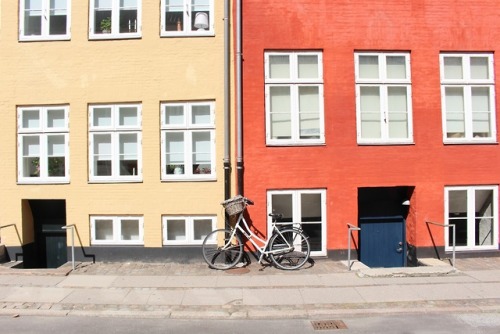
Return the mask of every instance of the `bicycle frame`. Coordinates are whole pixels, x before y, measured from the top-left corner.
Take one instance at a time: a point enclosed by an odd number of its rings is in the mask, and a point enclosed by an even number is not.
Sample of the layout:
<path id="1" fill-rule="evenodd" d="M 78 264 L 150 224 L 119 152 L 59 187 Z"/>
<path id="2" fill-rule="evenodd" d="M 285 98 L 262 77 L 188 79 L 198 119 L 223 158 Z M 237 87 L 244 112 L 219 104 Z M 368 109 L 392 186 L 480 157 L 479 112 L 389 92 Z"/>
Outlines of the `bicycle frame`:
<path id="1" fill-rule="evenodd" d="M 283 236 L 280 231 L 276 226 L 276 222 L 272 220 L 271 231 L 271 235 L 268 236 L 266 240 L 262 239 L 251 230 L 248 225 L 244 217 L 244 211 L 239 214 L 238 220 L 235 225 L 232 229 L 230 240 L 233 238 L 237 231 L 240 231 L 253 245 L 260 253 L 258 263 L 261 263 L 264 257 L 269 254 L 276 254 L 286 252 L 293 250 L 294 246 L 285 240 L 287 244 L 287 248 L 276 250 L 267 250 L 272 234 L 277 233 Z M 259 246 L 258 242 L 263 245 L 264 246 Z M 227 247 L 228 243 L 224 246 Z M 256 239 L 257 241 L 253 240 Z"/>

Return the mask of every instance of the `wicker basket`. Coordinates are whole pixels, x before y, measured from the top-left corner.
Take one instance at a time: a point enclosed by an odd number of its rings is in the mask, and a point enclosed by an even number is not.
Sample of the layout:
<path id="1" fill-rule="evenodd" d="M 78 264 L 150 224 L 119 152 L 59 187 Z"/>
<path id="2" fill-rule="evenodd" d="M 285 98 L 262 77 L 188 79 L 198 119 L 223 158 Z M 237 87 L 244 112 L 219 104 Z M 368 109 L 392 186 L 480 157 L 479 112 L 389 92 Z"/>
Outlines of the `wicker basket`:
<path id="1" fill-rule="evenodd" d="M 228 216 L 236 215 L 242 212 L 245 208 L 246 204 L 244 198 L 241 196 L 237 196 L 233 198 L 232 198 L 221 203 L 223 206 Z"/>

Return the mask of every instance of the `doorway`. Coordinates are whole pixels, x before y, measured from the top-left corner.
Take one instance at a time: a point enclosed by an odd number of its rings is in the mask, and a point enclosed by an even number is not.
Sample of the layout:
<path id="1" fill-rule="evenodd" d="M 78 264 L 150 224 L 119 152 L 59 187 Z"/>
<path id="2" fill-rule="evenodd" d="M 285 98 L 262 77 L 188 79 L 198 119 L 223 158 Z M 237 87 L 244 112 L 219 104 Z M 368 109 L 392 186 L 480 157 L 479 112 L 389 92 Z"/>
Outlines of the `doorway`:
<path id="1" fill-rule="evenodd" d="M 67 243 L 66 230 L 62 229 L 66 224 L 66 205 L 65 200 L 28 200 L 33 219 L 34 231 L 34 240 L 33 251 L 24 262 L 25 266 L 27 265 L 32 268 L 56 268 L 67 262 Z"/>
<path id="2" fill-rule="evenodd" d="M 358 225 L 361 229 L 359 235 L 359 260 L 363 263 L 370 267 L 402 267 L 406 266 L 406 253 L 407 249 L 406 236 L 406 219 L 410 205 L 409 200 L 413 191 L 414 187 L 406 186 L 399 186 L 397 187 L 385 187 L 363 188 L 358 188 Z"/>

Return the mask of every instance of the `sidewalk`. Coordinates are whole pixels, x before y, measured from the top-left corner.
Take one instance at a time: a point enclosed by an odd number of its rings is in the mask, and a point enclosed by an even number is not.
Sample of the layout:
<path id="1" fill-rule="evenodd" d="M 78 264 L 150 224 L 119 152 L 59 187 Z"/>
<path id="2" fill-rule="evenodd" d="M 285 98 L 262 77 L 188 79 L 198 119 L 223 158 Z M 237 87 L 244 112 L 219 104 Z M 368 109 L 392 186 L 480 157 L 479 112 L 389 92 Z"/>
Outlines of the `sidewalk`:
<path id="1" fill-rule="evenodd" d="M 495 258 L 457 259 L 456 270 L 444 262 L 440 262 L 431 267 L 374 269 L 359 268 L 349 271 L 344 263 L 328 260 L 317 260 L 313 266 L 302 270 L 287 272 L 253 263 L 247 267 L 223 271 L 210 270 L 205 264 L 177 264 L 113 263 L 79 264 L 73 273 L 69 264 L 55 270 L 31 270 L 0 268 L 0 315 L 112 316 L 133 317 L 245 319 L 280 318 L 328 318 L 351 314 L 458 312 L 491 312 L 500 313 L 500 257 Z"/>

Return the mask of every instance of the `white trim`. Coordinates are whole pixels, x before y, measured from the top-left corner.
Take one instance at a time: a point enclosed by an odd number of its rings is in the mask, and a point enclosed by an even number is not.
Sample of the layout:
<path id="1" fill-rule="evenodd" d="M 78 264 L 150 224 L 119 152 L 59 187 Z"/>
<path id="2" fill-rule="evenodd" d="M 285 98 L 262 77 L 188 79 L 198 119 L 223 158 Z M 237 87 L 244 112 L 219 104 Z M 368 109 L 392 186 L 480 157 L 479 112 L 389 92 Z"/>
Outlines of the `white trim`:
<path id="1" fill-rule="evenodd" d="M 327 256 L 327 220 L 326 213 L 327 215 L 326 202 L 326 189 L 296 189 L 294 190 L 268 190 L 267 193 L 267 235 L 270 235 L 272 219 L 268 214 L 273 213 L 272 195 L 292 195 L 292 221 L 294 225 L 303 224 L 303 225 L 316 224 L 321 224 L 321 251 L 311 251 L 311 256 Z M 319 194 L 321 197 L 321 212 L 322 222 L 301 222 L 301 194 Z M 280 211 L 275 213 L 281 213 Z"/>
<path id="2" fill-rule="evenodd" d="M 499 238 L 498 236 L 499 232 L 499 211 L 498 207 L 499 203 L 498 194 L 498 185 L 485 186 L 460 186 L 452 187 L 454 186 L 445 187 L 444 193 L 445 197 L 444 206 L 445 204 L 444 216 L 444 220 L 447 224 L 451 224 L 449 217 L 449 191 L 458 191 L 462 190 L 467 192 L 467 216 L 463 218 L 467 220 L 467 246 L 456 246 L 455 251 L 462 251 L 493 250 L 498 250 Z M 474 209 L 475 201 L 475 190 L 493 190 L 493 196 L 492 202 L 493 208 L 493 240 L 492 245 L 480 246 L 475 246 L 475 207 Z M 445 229 L 444 235 L 445 251 L 452 251 L 452 246 L 449 246 L 451 242 L 448 237 L 448 233 Z M 472 216 L 468 214 L 472 212 Z M 451 234 L 451 228 L 449 228 Z"/>
<path id="3" fill-rule="evenodd" d="M 108 33 L 96 32 L 94 27 L 95 25 L 95 0 L 89 0 L 90 3 L 89 8 L 89 39 L 93 40 L 114 39 L 123 39 L 142 38 L 142 0 L 137 0 L 137 19 L 133 22 L 129 22 L 129 28 L 130 32 L 119 32 L 120 28 L 120 0 L 112 0 L 112 8 L 106 8 L 106 10 L 111 11 L 111 32 Z"/>
<path id="4" fill-rule="evenodd" d="M 207 234 L 216 229 L 217 216 L 186 216 L 166 215 L 162 217 L 162 233 L 163 245 L 201 245 L 206 236 L 206 235 L 201 235 L 200 239 L 195 239 L 195 221 L 200 220 L 211 220 L 211 226 L 209 230 L 207 230 Z M 172 220 L 183 220 L 184 222 L 185 234 L 184 238 L 180 238 L 175 240 L 167 240 L 168 232 L 168 226 L 167 222 Z"/>
<path id="5" fill-rule="evenodd" d="M 42 5 L 41 12 L 41 35 L 25 35 L 25 28 L 24 30 L 25 22 L 25 0 L 19 0 L 19 41 L 33 41 L 56 40 L 71 40 L 71 0 L 66 0 L 66 34 L 51 35 L 49 29 L 50 11 L 50 0 L 40 0 Z"/>
<path id="6" fill-rule="evenodd" d="M 99 216 L 90 216 L 91 234 L 91 245 L 144 245 L 144 220 L 143 216 L 137 216 L 133 215 L 129 216 Z M 122 220 L 137 220 L 139 225 L 138 226 L 138 230 L 139 234 L 137 240 L 122 240 L 121 235 L 121 224 Z M 111 220 L 113 227 L 113 234 L 111 240 L 96 240 L 96 231 L 95 224 L 97 220 Z"/>
<path id="7" fill-rule="evenodd" d="M 166 14 L 165 10 L 166 6 L 165 0 L 161 0 L 160 11 L 160 37 L 197 37 L 195 36 L 203 37 L 211 37 L 215 36 L 215 23 L 214 4 L 214 0 L 209 0 L 209 15 L 208 13 L 209 26 L 207 30 L 192 30 L 188 29 L 186 25 L 182 25 L 180 31 L 166 31 L 165 22 L 166 18 Z M 183 11 L 183 22 L 191 22 L 191 8 L 192 4 L 191 0 L 183 0 L 183 7 L 185 8 Z"/>

